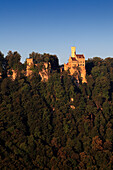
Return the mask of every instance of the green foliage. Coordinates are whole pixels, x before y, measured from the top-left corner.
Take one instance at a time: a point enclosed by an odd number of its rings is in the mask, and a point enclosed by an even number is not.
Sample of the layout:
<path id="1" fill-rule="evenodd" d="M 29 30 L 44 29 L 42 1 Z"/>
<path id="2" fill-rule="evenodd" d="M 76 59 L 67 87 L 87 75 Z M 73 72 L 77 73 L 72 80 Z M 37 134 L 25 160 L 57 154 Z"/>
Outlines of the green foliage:
<path id="1" fill-rule="evenodd" d="M 47 54 L 41 55 L 37 53 L 33 53 L 29 56 L 34 58 L 41 70 L 44 62 L 50 62 L 54 71 L 51 73 L 47 82 L 42 82 L 37 67 L 33 67 L 33 73 L 31 78 L 28 78 L 23 75 L 19 77 L 14 81 L 7 77 L 3 76 L 0 80 L 0 169 L 90 169 L 113 169 L 113 90 L 112 88 L 113 84 L 113 58 L 102 59 L 97 57 L 86 60 L 87 80 L 87 84 L 76 84 L 76 80 L 73 78 L 66 72 L 59 73 L 57 70 L 58 62 L 57 57 Z M 2 53 L 0 53 L 0 68 L 2 73 L 10 69 L 20 70 L 27 65 L 20 64 L 20 55 L 16 52 L 9 52 L 6 58 L 4 58 Z"/>
<path id="2" fill-rule="evenodd" d="M 58 68 L 59 62 L 58 64 L 58 59 L 56 55 L 52 55 L 44 53 L 45 54 L 41 54 L 33 52 L 29 55 L 31 59 L 32 58 L 33 58 L 35 62 L 35 64 L 40 64 L 43 63 L 41 64 L 45 63 L 43 62 L 50 63 L 52 67 L 52 70 L 54 70 Z"/>
<path id="3" fill-rule="evenodd" d="M 14 68 L 12 69 L 17 70 L 19 67 L 19 63 L 21 65 L 20 61 L 21 57 L 19 53 L 17 52 L 12 53 L 12 51 L 9 51 L 7 57 L 6 55 L 6 60 L 9 68 Z"/>
<path id="4" fill-rule="evenodd" d="M 5 68 L 5 61 L 4 56 L 0 50 L 0 73 L 4 73 L 3 72 Z"/>

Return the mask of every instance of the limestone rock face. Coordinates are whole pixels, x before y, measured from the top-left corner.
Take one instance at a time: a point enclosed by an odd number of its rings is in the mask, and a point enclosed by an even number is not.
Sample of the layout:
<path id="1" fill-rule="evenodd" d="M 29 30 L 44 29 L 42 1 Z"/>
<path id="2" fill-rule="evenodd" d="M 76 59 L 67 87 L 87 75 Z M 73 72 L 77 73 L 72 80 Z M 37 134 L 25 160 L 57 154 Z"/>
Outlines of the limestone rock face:
<path id="1" fill-rule="evenodd" d="M 39 75 L 41 76 L 42 80 L 43 81 L 47 81 L 49 77 L 49 71 L 51 68 L 50 63 L 45 63 L 47 62 L 43 63 L 43 67 L 41 71 L 39 71 Z M 27 65 L 26 72 L 26 76 L 31 76 L 33 71 L 32 70 L 33 65 L 34 66 L 38 67 L 38 64 L 34 64 L 33 58 L 29 58 L 28 60 L 27 58 Z"/>
<path id="2" fill-rule="evenodd" d="M 34 63 L 33 62 L 33 58 L 29 58 L 28 60 L 27 58 L 27 65 L 26 72 L 26 76 L 30 76 L 32 73 L 31 67 L 32 67 Z"/>
<path id="3" fill-rule="evenodd" d="M 15 70 L 11 69 L 7 71 L 7 76 L 11 78 L 13 80 L 15 80 L 17 76 L 17 70 Z"/>
<path id="4" fill-rule="evenodd" d="M 0 78 L 2 78 L 2 73 L 0 71 Z"/>

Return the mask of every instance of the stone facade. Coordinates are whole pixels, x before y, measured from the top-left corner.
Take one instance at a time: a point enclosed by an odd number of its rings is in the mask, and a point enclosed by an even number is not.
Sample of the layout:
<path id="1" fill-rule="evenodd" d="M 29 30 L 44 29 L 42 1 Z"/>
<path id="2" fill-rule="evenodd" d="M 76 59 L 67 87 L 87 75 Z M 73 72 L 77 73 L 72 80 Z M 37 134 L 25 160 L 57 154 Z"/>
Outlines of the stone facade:
<path id="1" fill-rule="evenodd" d="M 74 73 L 77 79 L 78 79 L 79 73 L 82 79 L 82 83 L 87 83 L 86 78 L 84 77 L 86 77 L 85 62 L 85 58 L 83 54 L 76 54 L 76 47 L 71 47 L 71 57 L 70 55 L 69 60 L 67 64 L 64 63 L 64 69 L 65 71 L 69 70 L 70 74 L 70 75 L 74 75 Z"/>

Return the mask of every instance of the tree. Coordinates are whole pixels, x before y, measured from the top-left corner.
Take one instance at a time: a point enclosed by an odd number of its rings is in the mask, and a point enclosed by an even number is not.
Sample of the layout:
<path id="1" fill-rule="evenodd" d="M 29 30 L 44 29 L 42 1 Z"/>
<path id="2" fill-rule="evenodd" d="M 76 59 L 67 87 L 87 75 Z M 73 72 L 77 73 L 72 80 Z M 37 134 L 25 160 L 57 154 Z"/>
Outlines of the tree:
<path id="1" fill-rule="evenodd" d="M 15 70 L 21 69 L 18 67 L 21 67 L 21 65 L 20 61 L 21 57 L 19 53 L 16 51 L 15 52 L 9 51 L 7 57 L 6 55 L 7 67 L 9 68 L 11 68 Z"/>
<path id="2" fill-rule="evenodd" d="M 102 144 L 102 140 L 98 137 L 100 136 L 95 136 L 94 138 L 93 136 L 92 143 L 92 149 L 95 151 L 101 150 L 99 151 L 103 150 Z"/>

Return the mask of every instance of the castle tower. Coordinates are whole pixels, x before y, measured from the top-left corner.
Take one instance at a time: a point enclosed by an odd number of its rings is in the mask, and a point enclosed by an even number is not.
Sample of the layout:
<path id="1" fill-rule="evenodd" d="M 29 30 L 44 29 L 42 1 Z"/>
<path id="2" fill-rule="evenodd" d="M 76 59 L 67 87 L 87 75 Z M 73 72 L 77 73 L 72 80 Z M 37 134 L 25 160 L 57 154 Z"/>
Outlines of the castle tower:
<path id="1" fill-rule="evenodd" d="M 33 64 L 33 58 L 29 58 L 28 60 L 27 58 L 27 65 L 26 72 L 26 76 L 30 76 L 32 73 L 31 67 Z"/>
<path id="2" fill-rule="evenodd" d="M 74 57 L 75 59 L 76 55 L 76 47 L 71 47 L 71 57 Z"/>

